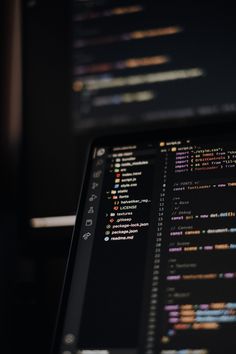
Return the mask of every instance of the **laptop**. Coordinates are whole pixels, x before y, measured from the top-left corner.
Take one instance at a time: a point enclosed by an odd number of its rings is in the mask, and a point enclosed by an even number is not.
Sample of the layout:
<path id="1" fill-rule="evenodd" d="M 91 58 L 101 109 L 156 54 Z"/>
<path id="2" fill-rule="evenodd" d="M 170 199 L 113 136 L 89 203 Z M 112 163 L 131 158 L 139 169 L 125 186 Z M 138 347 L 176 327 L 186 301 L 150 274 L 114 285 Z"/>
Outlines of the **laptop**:
<path id="1" fill-rule="evenodd" d="M 224 124 L 220 123 L 191 127 L 146 131 L 134 134 L 124 134 L 96 139 L 91 145 L 78 209 L 53 348 L 53 354 L 216 354 L 235 353 L 236 307 L 236 141 L 236 127 L 234 123 Z"/>

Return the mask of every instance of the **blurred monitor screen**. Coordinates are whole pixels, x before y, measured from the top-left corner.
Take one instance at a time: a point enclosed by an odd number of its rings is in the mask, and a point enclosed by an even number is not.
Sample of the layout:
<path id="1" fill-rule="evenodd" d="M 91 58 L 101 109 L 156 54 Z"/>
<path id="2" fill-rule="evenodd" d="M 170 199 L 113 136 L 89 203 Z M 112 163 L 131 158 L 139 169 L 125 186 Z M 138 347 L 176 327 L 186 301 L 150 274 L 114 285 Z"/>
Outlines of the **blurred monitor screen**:
<path id="1" fill-rule="evenodd" d="M 236 111 L 236 73 L 235 69 L 236 55 L 236 36 L 233 4 L 218 2 L 181 1 L 133 0 L 120 1 L 104 0 L 74 0 L 72 7 L 72 29 L 73 39 L 72 46 L 73 62 L 72 105 L 74 126 L 76 130 L 104 125 L 145 122 L 167 119 L 224 114 Z"/>

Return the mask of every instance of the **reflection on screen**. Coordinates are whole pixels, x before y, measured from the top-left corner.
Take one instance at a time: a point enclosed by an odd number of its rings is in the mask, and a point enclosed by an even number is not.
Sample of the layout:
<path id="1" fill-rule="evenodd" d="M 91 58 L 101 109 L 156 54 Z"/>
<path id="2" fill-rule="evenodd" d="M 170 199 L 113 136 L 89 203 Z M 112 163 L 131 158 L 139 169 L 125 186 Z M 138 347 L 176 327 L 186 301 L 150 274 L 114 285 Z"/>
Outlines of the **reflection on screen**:
<path id="1" fill-rule="evenodd" d="M 236 249 L 236 210 L 235 206 L 236 190 L 236 145 L 233 139 L 223 140 L 212 138 L 153 141 L 128 145 L 98 147 L 94 149 L 88 190 L 84 206 L 81 228 L 75 230 L 80 240 L 63 333 L 61 352 L 69 351 L 84 354 L 214 354 L 233 353 L 236 342 L 235 338 L 236 322 L 236 267 L 235 263 Z"/>

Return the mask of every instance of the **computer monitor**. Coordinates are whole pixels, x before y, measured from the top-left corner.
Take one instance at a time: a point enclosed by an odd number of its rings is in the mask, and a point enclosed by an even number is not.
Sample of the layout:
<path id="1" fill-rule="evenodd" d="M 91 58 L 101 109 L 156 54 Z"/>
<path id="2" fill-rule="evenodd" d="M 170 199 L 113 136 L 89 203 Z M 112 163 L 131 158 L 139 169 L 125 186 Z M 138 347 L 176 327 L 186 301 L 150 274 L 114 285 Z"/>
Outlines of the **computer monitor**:
<path id="1" fill-rule="evenodd" d="M 226 1 L 222 4 L 179 1 L 158 1 L 152 0 L 142 1 L 82 0 L 60 1 L 23 1 L 23 30 L 24 138 L 27 192 L 27 206 L 26 218 L 32 227 L 30 233 L 34 236 L 41 235 L 64 235 L 66 230 L 63 225 L 73 224 L 76 206 L 76 196 L 83 167 L 84 151 L 89 139 L 102 133 L 105 125 L 111 135 L 116 128 L 126 130 L 127 126 L 135 128 L 141 124 L 144 129 L 148 126 L 165 122 L 210 118 L 235 112 L 235 41 L 235 22 L 233 5 Z M 72 228 L 67 225 L 66 233 L 69 238 Z"/>
<path id="2" fill-rule="evenodd" d="M 60 312 L 53 354 L 64 354 L 229 354 L 235 352 L 236 308 L 235 294 L 236 290 L 236 210 L 235 206 L 236 190 L 236 124 L 216 125 L 204 126 L 112 136 L 95 141 L 91 146 L 81 199 L 79 205 Z"/>
<path id="3" fill-rule="evenodd" d="M 163 120 L 198 117 L 231 113 L 236 111 L 236 74 L 235 69 L 236 51 L 235 47 L 236 37 L 233 3 L 227 2 L 204 2 L 183 0 L 179 1 L 172 0 L 164 1 L 150 0 L 146 1 L 82 0 L 72 0 L 72 79 L 73 122 L 75 131 L 80 132 L 82 128 L 147 123 Z"/>

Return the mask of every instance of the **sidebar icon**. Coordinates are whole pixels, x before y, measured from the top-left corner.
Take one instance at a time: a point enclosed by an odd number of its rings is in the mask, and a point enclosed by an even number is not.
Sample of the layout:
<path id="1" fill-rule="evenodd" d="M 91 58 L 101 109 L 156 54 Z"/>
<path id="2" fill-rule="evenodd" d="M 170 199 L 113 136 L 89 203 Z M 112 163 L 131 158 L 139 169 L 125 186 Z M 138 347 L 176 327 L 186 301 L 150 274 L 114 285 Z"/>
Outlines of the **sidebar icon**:
<path id="1" fill-rule="evenodd" d="M 88 242 L 88 241 L 92 242 L 95 230 L 98 209 L 102 183 L 105 168 L 106 154 L 106 149 L 102 147 L 103 148 L 98 148 L 94 154 L 94 157 L 92 165 L 91 177 L 89 182 L 89 186 L 83 219 L 81 234 L 82 240 Z"/>

